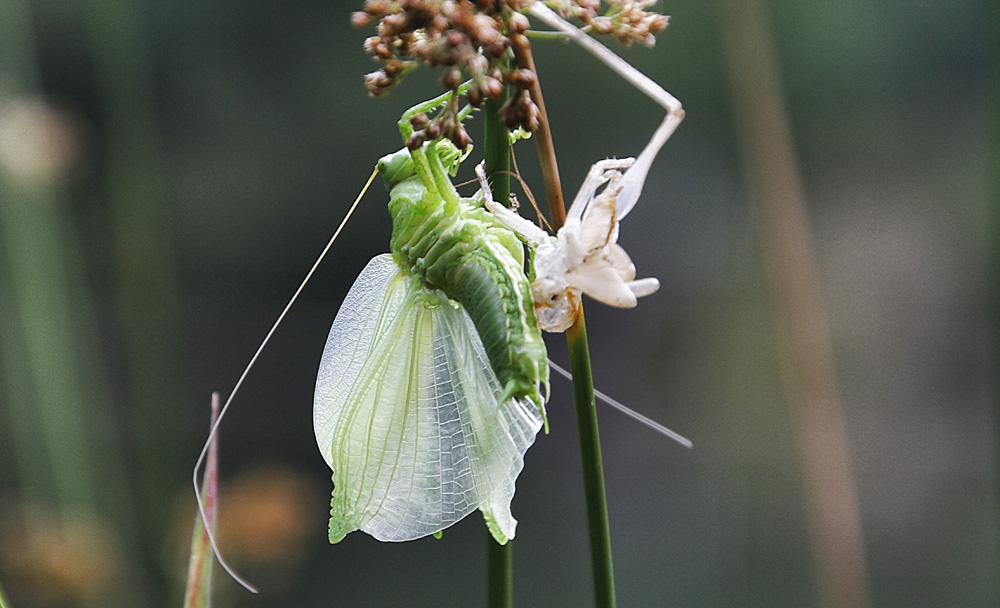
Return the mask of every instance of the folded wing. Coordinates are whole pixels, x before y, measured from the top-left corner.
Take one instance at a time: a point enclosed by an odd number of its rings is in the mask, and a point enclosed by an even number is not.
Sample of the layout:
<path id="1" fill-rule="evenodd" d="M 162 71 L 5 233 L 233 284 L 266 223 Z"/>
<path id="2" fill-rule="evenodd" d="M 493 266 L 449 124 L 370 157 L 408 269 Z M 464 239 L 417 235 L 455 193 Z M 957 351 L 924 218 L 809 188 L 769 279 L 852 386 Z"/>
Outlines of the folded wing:
<path id="1" fill-rule="evenodd" d="M 470 318 L 458 305 L 401 271 L 389 254 L 373 258 L 350 290 L 334 322 L 320 366 L 314 404 L 314 426 L 320 450 L 335 473 L 329 538 L 334 543 L 358 528 L 383 541 L 406 541 L 439 532 L 479 507 L 499 543 L 514 537 L 516 522 L 509 512 L 515 481 L 523 465 L 523 456 L 542 424 L 537 408 L 527 400 L 499 403 L 501 389 Z"/>

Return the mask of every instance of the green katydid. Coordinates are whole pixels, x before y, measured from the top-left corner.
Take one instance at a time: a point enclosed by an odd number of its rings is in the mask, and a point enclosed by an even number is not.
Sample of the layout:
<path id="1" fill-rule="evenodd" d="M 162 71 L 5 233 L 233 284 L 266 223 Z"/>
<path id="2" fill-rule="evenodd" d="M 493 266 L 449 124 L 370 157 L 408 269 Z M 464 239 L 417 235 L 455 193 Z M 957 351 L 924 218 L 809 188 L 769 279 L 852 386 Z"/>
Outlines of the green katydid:
<path id="1" fill-rule="evenodd" d="M 481 198 L 460 199 L 445 170 L 463 157 L 448 140 L 438 139 L 411 151 L 404 149 L 381 160 L 378 165 L 390 192 L 389 210 L 393 218 L 392 253 L 374 258 L 356 280 L 334 321 L 318 373 L 314 411 L 317 442 L 335 477 L 329 540 L 336 542 L 357 528 L 385 541 L 404 541 L 439 532 L 479 508 L 494 538 L 502 544 L 513 537 L 516 524 L 509 511 L 515 480 L 523 465 L 523 456 L 542 424 L 543 399 L 539 388 L 548 381 L 547 359 L 523 266 L 523 249 L 516 236 L 483 208 Z M 408 110 L 399 123 L 404 141 L 412 134 L 410 118 L 448 102 L 450 93 Z"/>

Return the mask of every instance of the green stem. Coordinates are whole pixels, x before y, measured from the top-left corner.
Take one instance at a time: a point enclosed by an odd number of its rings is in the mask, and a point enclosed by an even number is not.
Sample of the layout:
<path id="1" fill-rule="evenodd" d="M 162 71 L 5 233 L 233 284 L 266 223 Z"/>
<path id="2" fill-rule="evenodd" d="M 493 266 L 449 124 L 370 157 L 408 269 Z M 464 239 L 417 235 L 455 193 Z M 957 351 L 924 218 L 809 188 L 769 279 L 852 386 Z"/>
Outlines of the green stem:
<path id="1" fill-rule="evenodd" d="M 28 373 L 10 385 L 31 402 L 10 401 L 11 423 L 22 426 L 16 431 L 41 438 L 48 458 L 48 471 L 44 462 L 27 462 L 39 452 L 22 440 L 14 445 L 14 449 L 30 451 L 16 454 L 22 474 L 32 468 L 33 477 L 20 480 L 25 487 L 43 491 L 66 513 L 73 510 L 92 513 L 97 501 L 90 450 L 87 441 L 90 402 L 82 380 L 86 375 L 77 361 L 79 311 L 73 307 L 78 301 L 72 289 L 75 277 L 67 264 L 73 252 L 63 227 L 67 224 L 67 206 L 58 188 L 58 175 L 40 178 L 17 174 L 4 165 L 0 171 L 0 263 L 7 264 L 10 285 L 0 285 L 12 304 L 16 322 L 2 329 L 5 353 L 18 351 L 17 342 L 23 343 L 23 361 L 4 364 L 8 377 L 14 369 Z M 22 1 L 0 3 L 0 70 L 7 75 L 5 82 L 12 99 L 24 101 L 37 99 L 40 88 L 29 3 Z M 29 425 L 40 431 L 28 431 Z"/>
<path id="2" fill-rule="evenodd" d="M 616 605 L 609 523 L 597 415 L 595 406 L 593 382 L 584 316 L 581 308 L 576 324 L 566 331 L 574 390 L 588 518 L 588 534 L 590 543 L 595 592 L 595 605 L 604 608 L 612 608 Z"/>
<path id="3" fill-rule="evenodd" d="M 593 382 L 582 306 L 576 323 L 566 332 L 573 379 L 588 517 L 588 525 L 595 593 L 595 605 L 604 608 L 615 607 L 615 597 L 610 536 L 598 427 L 594 398 Z M 538 148 L 554 227 L 558 230 L 565 222 L 565 211 L 555 150 L 539 82 L 537 79 L 529 91 L 539 110 L 539 127 L 533 135 Z M 512 50 L 518 66 L 538 74 L 527 38 L 521 35 L 512 37 Z"/>
<path id="4" fill-rule="evenodd" d="M 490 181 L 493 198 L 502 204 L 508 204 L 510 189 L 510 143 L 508 131 L 502 120 L 499 110 L 508 95 L 505 89 L 502 99 L 497 100 L 487 99 L 484 114 L 485 122 L 484 145 L 485 168 Z M 491 535 L 487 534 L 487 566 L 488 570 L 487 591 L 487 607 L 492 608 L 511 608 L 513 604 L 513 549 L 510 541 L 503 545 L 496 543 Z"/>
<path id="5" fill-rule="evenodd" d="M 155 111 L 152 62 L 149 52 L 149 17 L 153 3 L 145 0 L 87 0 L 79 5 L 103 130 L 103 200 L 108 209 L 115 287 L 121 322 L 121 337 L 129 407 L 125 425 L 133 429 L 131 469 L 131 490 L 118 510 L 138 511 L 144 516 L 122 523 L 124 529 L 134 529 L 139 538 L 140 558 L 158 597 L 166 593 L 173 581 L 163 576 L 158 545 L 171 508 L 162 498 L 163 489 L 183 485 L 183 471 L 162 454 L 173 453 L 181 439 L 182 415 L 177 403 L 185 377 L 181 355 L 181 327 L 171 209 L 167 196 Z"/>
<path id="6" fill-rule="evenodd" d="M 512 540 L 503 545 L 496 542 L 488 531 L 486 535 L 487 543 L 487 565 L 488 569 L 487 590 L 487 608 L 511 608 L 513 604 L 513 559 Z"/>
<path id="7" fill-rule="evenodd" d="M 509 205 L 510 185 L 510 147 L 509 132 L 502 120 L 499 111 L 507 97 L 506 89 L 501 99 L 497 100 L 488 99 L 485 104 L 485 133 L 484 140 L 485 170 L 491 185 L 491 190 L 494 200 L 503 205 Z"/>

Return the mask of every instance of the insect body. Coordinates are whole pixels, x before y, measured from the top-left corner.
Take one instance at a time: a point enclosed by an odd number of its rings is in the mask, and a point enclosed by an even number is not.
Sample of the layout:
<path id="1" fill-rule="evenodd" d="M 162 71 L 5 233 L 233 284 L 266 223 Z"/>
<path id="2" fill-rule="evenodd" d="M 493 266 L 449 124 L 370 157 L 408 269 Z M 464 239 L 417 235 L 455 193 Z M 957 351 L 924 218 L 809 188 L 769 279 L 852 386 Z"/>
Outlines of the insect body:
<path id="1" fill-rule="evenodd" d="M 393 227 L 391 254 L 375 257 L 356 280 L 335 319 L 320 366 L 314 404 L 314 423 L 320 450 L 335 473 L 329 540 L 336 542 L 357 528 L 385 541 L 405 541 L 441 531 L 479 507 L 495 540 L 504 543 L 514 536 L 516 522 L 509 511 L 515 480 L 523 465 L 523 456 L 543 423 L 541 385 L 548 382 L 546 353 L 534 314 L 529 284 L 524 276 L 521 241 L 473 199 L 461 200 L 448 178 L 444 166 L 456 166 L 461 154 L 448 144 L 434 141 L 417 150 L 397 152 L 378 163 L 390 190 Z M 400 123 L 407 139 L 408 114 Z M 427 104 L 409 111 L 426 111 Z M 441 104 L 445 96 L 428 104 Z"/>
<path id="2" fill-rule="evenodd" d="M 549 381 L 545 347 L 535 317 L 531 290 L 524 274 L 523 247 L 515 234 L 501 224 L 475 200 L 460 199 L 449 181 L 444 196 L 427 188 L 415 171 L 407 172 L 409 152 L 405 149 L 381 160 L 379 165 L 390 191 L 389 209 L 393 219 L 393 233 L 390 246 L 397 263 L 422 279 L 426 286 L 442 290 L 447 296 L 463 305 L 470 316 L 486 349 L 490 363 L 504 389 L 504 399 L 529 397 L 541 410 L 544 402 L 539 387 Z M 459 154 L 447 140 L 430 143 L 424 153 L 429 159 L 454 158 Z"/>
<path id="3" fill-rule="evenodd" d="M 537 1 L 527 11 L 579 43 L 665 107 L 668 114 L 637 160 L 597 162 L 573 203 L 566 223 L 555 237 L 490 200 L 486 177 L 481 174 L 483 200 L 459 198 L 444 168 L 455 168 L 463 156 L 452 146 L 439 141 L 384 157 L 379 166 L 391 195 L 390 209 L 393 219 L 392 253 L 374 257 L 355 281 L 333 323 L 319 369 L 314 402 L 314 428 L 321 453 L 334 471 L 330 529 L 331 543 L 358 528 L 383 541 L 403 541 L 437 533 L 479 508 L 493 537 L 501 544 L 514 537 L 516 522 L 509 511 L 515 481 L 523 466 L 523 457 L 544 422 L 542 384 L 548 395 L 548 364 L 539 329 L 563 331 L 575 320 L 581 292 L 614 306 L 627 307 L 659 287 L 655 279 L 634 280 L 634 267 L 617 242 L 618 222 L 635 205 L 653 159 L 684 116 L 679 102 L 634 68 Z M 201 515 L 206 517 L 197 476 L 219 424 L 251 368 L 345 225 L 341 224 L 260 345 L 228 397 L 194 467 L 192 480 Z M 414 133 L 409 118 L 453 100 L 450 93 L 410 109 L 399 122 L 404 142 Z M 688 440 L 598 393 L 600 397 L 639 421 L 690 447 Z M 523 251 L 515 231 L 532 250 L 532 284 L 522 275 Z M 205 529 L 223 568 L 250 590 L 218 553 L 210 525 Z"/>

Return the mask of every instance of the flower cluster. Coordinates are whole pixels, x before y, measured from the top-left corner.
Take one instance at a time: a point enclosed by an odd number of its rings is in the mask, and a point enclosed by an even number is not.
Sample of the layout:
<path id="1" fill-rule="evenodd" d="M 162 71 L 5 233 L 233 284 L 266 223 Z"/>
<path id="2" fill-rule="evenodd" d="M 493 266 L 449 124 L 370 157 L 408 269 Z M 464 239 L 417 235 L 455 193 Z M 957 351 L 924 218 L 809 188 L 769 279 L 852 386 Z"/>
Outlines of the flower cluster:
<path id="1" fill-rule="evenodd" d="M 384 64 L 382 68 L 365 76 L 365 83 L 373 97 L 383 96 L 410 71 L 422 63 L 445 70 L 440 80 L 445 89 L 455 91 L 466 80 L 472 81 L 465 95 L 471 105 L 479 107 L 486 98 L 500 99 L 505 85 L 510 87 L 510 97 L 500 110 L 508 127 L 533 131 L 538 127 L 539 110 L 529 93 L 537 78 L 532 71 L 507 60 L 512 37 L 524 34 L 530 25 L 523 12 L 534 0 L 366 0 L 364 11 L 354 13 L 352 20 L 355 26 L 367 26 L 377 22 L 377 34 L 365 40 L 365 49 Z M 666 27 L 667 17 L 645 10 L 656 0 L 605 0 L 606 8 L 602 11 L 601 0 L 554 0 L 547 3 L 563 17 L 578 20 L 586 31 L 612 35 L 626 45 L 636 41 L 652 45 L 655 35 Z M 451 104 L 441 114 L 419 128 L 415 140 L 445 136 L 462 149 L 468 144 L 469 138 L 457 116 L 457 104 Z"/>
<path id="2" fill-rule="evenodd" d="M 635 41 L 652 47 L 655 42 L 655 35 L 661 32 L 668 26 L 668 16 L 646 10 L 657 0 L 605 0 L 608 8 L 602 12 L 601 7 L 601 0 L 554 0 L 545 3 L 566 19 L 577 19 L 584 24 L 583 29 L 596 34 L 611 35 L 624 45 L 629 46 Z"/>

